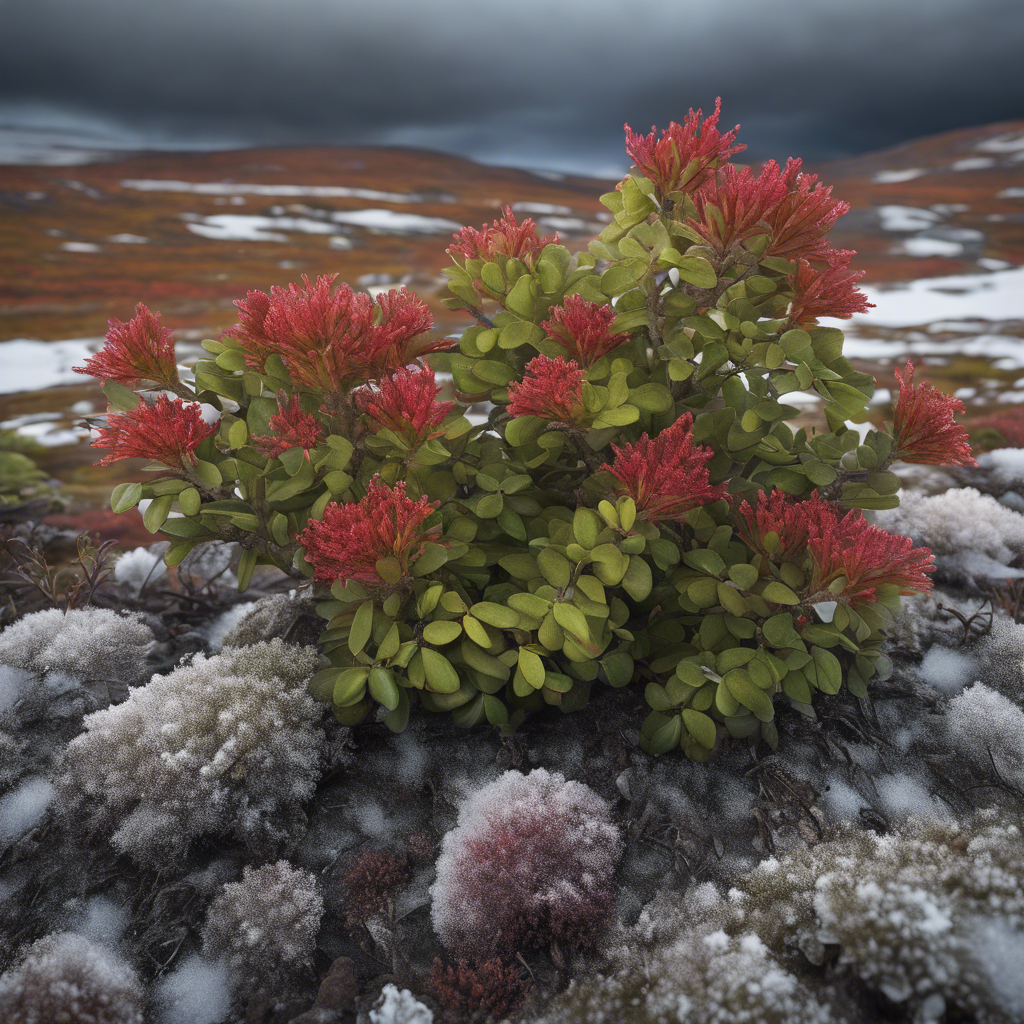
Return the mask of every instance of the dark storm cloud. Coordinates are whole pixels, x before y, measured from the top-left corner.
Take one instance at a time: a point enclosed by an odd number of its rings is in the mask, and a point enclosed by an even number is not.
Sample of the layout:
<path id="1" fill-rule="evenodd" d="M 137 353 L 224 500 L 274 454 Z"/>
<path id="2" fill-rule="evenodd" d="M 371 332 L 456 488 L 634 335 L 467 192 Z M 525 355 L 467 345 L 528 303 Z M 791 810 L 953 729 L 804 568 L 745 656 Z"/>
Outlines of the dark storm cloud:
<path id="1" fill-rule="evenodd" d="M 626 119 L 639 129 L 680 117 L 690 105 L 709 108 L 719 93 L 724 99 L 723 121 L 740 122 L 752 156 L 832 158 L 959 126 L 1024 117 L 1024 77 L 1016 71 L 1024 30 L 1024 5 L 989 0 L 865 0 L 855 5 L 826 0 L 589 0 L 474 0 L 460 3 L 387 0 L 356 4 L 344 0 L 0 0 L 0 108 L 51 117 L 65 109 L 81 120 L 104 118 L 124 136 L 153 144 L 268 144 L 368 142 L 423 146 L 527 166 L 609 170 L 622 165 L 621 126 Z"/>

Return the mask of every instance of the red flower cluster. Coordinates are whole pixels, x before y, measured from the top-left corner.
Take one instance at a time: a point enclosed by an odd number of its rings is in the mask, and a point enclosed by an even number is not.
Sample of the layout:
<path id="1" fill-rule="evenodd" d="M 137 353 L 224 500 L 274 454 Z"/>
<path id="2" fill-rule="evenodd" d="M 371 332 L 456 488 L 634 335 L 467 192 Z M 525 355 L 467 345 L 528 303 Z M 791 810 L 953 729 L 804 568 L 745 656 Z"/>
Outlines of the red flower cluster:
<path id="1" fill-rule="evenodd" d="M 346 871 L 343 881 L 347 922 L 350 927 L 363 923 L 386 910 L 388 903 L 400 887 L 408 881 L 409 869 L 405 858 L 399 859 L 388 852 L 377 850 L 367 850 Z"/>
<path id="2" fill-rule="evenodd" d="M 667 130 L 663 130 L 661 139 L 657 139 L 656 127 L 646 136 L 633 132 L 626 123 L 626 149 L 635 166 L 655 185 L 661 196 L 671 192 L 692 192 L 701 187 L 712 175 L 715 167 L 746 148 L 744 144 L 734 145 L 739 124 L 730 132 L 723 134 L 718 131 L 721 103 L 720 96 L 716 101 L 714 113 L 701 122 L 701 109 L 695 112 L 691 109 L 683 124 L 672 122 Z"/>
<path id="3" fill-rule="evenodd" d="M 423 524 L 437 506 L 424 497 L 415 502 L 406 496 L 405 482 L 398 482 L 392 490 L 377 476 L 371 480 L 366 496 L 358 503 L 328 504 L 322 520 L 312 520 L 297 539 L 305 548 L 305 558 L 314 567 L 316 579 L 327 582 L 352 579 L 372 587 L 388 586 L 375 567 L 378 561 L 389 556 L 398 560 L 403 576 L 408 576 L 410 564 L 423 550 L 425 543 L 436 535 L 436 528 L 424 529 Z"/>
<path id="4" fill-rule="evenodd" d="M 357 408 L 372 420 L 371 429 L 374 433 L 385 427 L 413 442 L 426 440 L 437 435 L 436 429 L 455 406 L 454 402 L 436 402 L 440 389 L 436 384 L 434 372 L 429 368 L 414 371 L 404 367 L 391 376 L 383 378 L 377 390 L 362 389 L 353 393 Z"/>
<path id="5" fill-rule="evenodd" d="M 169 400 L 166 395 L 160 395 L 153 406 L 143 402 L 128 412 L 108 415 L 106 426 L 99 428 L 99 436 L 91 442 L 92 447 L 110 449 L 110 453 L 96 464 L 104 466 L 125 458 L 146 458 L 174 468 L 187 468 L 196 464 L 195 448 L 217 430 L 217 424 L 204 423 L 200 403 L 185 404 L 181 399 Z"/>
<path id="6" fill-rule="evenodd" d="M 307 452 L 318 444 L 322 436 L 321 427 L 314 415 L 302 412 L 300 394 L 293 394 L 289 400 L 284 390 L 278 393 L 278 412 L 269 418 L 269 426 L 275 433 L 271 435 L 252 436 L 252 444 L 262 453 L 273 459 L 292 447 L 302 448 Z"/>
<path id="7" fill-rule="evenodd" d="M 756 179 L 749 167 L 738 170 L 733 164 L 727 164 L 719 169 L 693 197 L 698 217 L 689 217 L 686 223 L 721 257 L 726 256 L 733 247 L 756 235 L 765 233 L 767 228 L 763 221 L 782 203 L 788 192 L 788 186 L 775 161 L 769 161 Z"/>
<path id="8" fill-rule="evenodd" d="M 510 383 L 508 389 L 509 398 L 508 413 L 513 418 L 533 415 L 552 421 L 567 423 L 577 423 L 585 414 L 582 395 L 582 386 L 586 372 L 573 360 L 553 359 L 539 354 L 526 367 L 526 375 L 522 381 Z"/>
<path id="9" fill-rule="evenodd" d="M 954 413 L 963 413 L 965 408 L 962 402 L 939 391 L 929 382 L 914 387 L 913 380 L 914 367 L 909 359 L 902 373 L 896 369 L 895 375 L 899 383 L 899 396 L 895 406 L 892 432 L 893 440 L 893 458 L 910 463 L 971 466 L 978 465 L 972 455 L 966 428 L 953 422 Z"/>
<path id="10" fill-rule="evenodd" d="M 773 562 L 802 562 L 806 556 L 809 538 L 820 533 L 821 525 L 826 518 L 835 518 L 835 511 L 832 505 L 822 500 L 816 491 L 807 500 L 797 501 L 780 490 L 759 493 L 755 507 L 745 500 L 736 509 L 736 529 L 742 540 L 755 552 Z"/>
<path id="11" fill-rule="evenodd" d="M 736 528 L 740 537 L 753 551 L 776 563 L 787 561 L 801 563 L 810 554 L 812 569 L 810 595 L 819 595 L 841 577 L 845 581 L 836 599 L 850 602 L 874 600 L 878 585 L 895 583 L 904 595 L 929 590 L 932 583 L 925 576 L 935 568 L 928 548 L 914 548 L 911 538 L 892 534 L 866 522 L 858 509 L 841 516 L 834 505 L 824 500 L 815 492 L 806 500 L 796 500 L 777 490 L 770 493 L 760 492 L 755 508 L 744 500 L 737 509 Z"/>
<path id="12" fill-rule="evenodd" d="M 571 357 L 584 367 L 591 366 L 604 356 L 630 340 L 629 334 L 612 334 L 609 329 L 616 316 L 616 310 L 611 306 L 588 301 L 578 295 L 571 295 L 564 300 L 562 305 L 551 309 L 551 319 L 540 324 L 550 339 L 562 346 Z"/>
<path id="13" fill-rule="evenodd" d="M 771 230 L 771 242 L 764 255 L 792 259 L 826 259 L 827 243 L 826 236 L 838 218 L 849 212 L 849 203 L 832 199 L 832 188 L 818 184 L 818 176 L 800 173 L 801 160 L 791 158 L 779 176 L 788 189 L 787 193 L 767 215 L 766 220 Z"/>
<path id="14" fill-rule="evenodd" d="M 433 316 L 424 301 L 404 287 L 398 290 L 393 289 L 376 297 L 376 304 L 381 316 L 374 328 L 375 340 L 366 371 L 367 379 L 375 379 L 426 355 L 450 349 L 458 343 L 455 338 L 444 338 L 431 341 L 421 336 L 434 325 Z"/>
<path id="15" fill-rule="evenodd" d="M 856 253 L 848 250 L 826 250 L 824 257 L 828 262 L 824 269 L 818 270 L 805 260 L 799 259 L 797 273 L 788 277 L 793 294 L 787 320 L 789 326 L 804 327 L 816 325 L 819 317 L 826 316 L 847 319 L 858 313 L 866 312 L 875 305 L 867 302 L 865 294 L 856 288 L 856 284 L 864 275 L 864 271 L 851 271 L 848 260 Z"/>
<path id="16" fill-rule="evenodd" d="M 142 381 L 152 382 L 162 389 L 176 391 L 180 386 L 177 369 L 174 344 L 171 331 L 161 326 L 159 311 L 155 315 L 141 302 L 136 308 L 136 316 L 126 323 L 111 317 L 104 348 L 97 354 L 88 358 L 84 366 L 72 368 L 76 372 L 90 375 L 104 381 L 111 380 L 131 388 L 135 387 Z"/>
<path id="17" fill-rule="evenodd" d="M 453 339 L 425 343 L 419 336 L 433 326 L 433 318 L 424 302 L 404 289 L 389 292 L 375 302 L 369 295 L 354 292 L 347 283 L 330 292 L 336 275 L 323 275 L 312 285 L 304 274 L 302 285 L 274 286 L 269 296 L 259 291 L 249 292 L 246 299 L 235 302 L 240 311 L 239 324 L 225 333 L 242 343 L 249 367 L 261 371 L 269 354 L 279 353 L 297 386 L 338 399 L 357 380 L 373 379 L 407 364 L 418 356 L 452 347 Z"/>
<path id="18" fill-rule="evenodd" d="M 484 224 L 479 231 L 468 226 L 453 235 L 455 243 L 446 250 L 449 255 L 491 261 L 497 256 L 520 259 L 530 266 L 547 244 L 556 244 L 559 240 L 558 234 L 538 237 L 535 223 L 530 217 L 518 224 L 509 206 L 503 206 L 503 217 L 494 221 L 492 227 Z"/>
<path id="19" fill-rule="evenodd" d="M 612 465 L 605 464 L 601 468 L 609 471 L 619 480 L 618 494 L 632 497 L 641 516 L 653 522 L 680 518 L 693 509 L 717 500 L 725 495 L 725 486 L 710 486 L 707 464 L 715 454 L 710 447 L 694 447 L 692 433 L 692 415 L 688 412 L 652 440 L 645 432 L 635 444 L 612 446 L 615 456 Z"/>
<path id="20" fill-rule="evenodd" d="M 845 581 L 835 597 L 848 602 L 874 601 L 878 586 L 895 585 L 904 596 L 928 591 L 933 586 L 927 575 L 935 570 L 933 555 L 928 547 L 914 548 L 910 537 L 893 534 L 866 522 L 859 510 L 852 510 L 840 519 L 838 514 L 823 517 L 816 532 L 808 541 L 813 567 L 811 591 L 819 594 L 840 579 Z"/>

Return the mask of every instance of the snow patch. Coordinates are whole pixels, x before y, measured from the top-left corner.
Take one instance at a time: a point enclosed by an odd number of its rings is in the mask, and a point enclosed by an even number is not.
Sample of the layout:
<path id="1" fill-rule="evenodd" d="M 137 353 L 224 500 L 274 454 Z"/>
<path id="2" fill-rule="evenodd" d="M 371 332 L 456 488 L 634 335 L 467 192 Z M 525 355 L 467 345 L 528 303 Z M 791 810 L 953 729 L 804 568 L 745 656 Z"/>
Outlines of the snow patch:
<path id="1" fill-rule="evenodd" d="M 0 844 L 6 844 L 19 838 L 37 825 L 42 819 L 53 799 L 54 790 L 48 781 L 40 776 L 34 776 L 25 780 L 15 789 L 0 799 Z"/>
<path id="2" fill-rule="evenodd" d="M 249 613 L 255 606 L 257 602 L 251 601 L 234 605 L 211 620 L 201 632 L 206 638 L 210 649 L 215 652 L 219 652 L 223 645 L 223 641 L 228 635 Z"/>
<path id="3" fill-rule="evenodd" d="M 922 176 L 928 173 L 926 169 L 916 168 L 898 170 L 896 169 L 882 170 L 876 173 L 872 180 L 876 183 L 883 184 L 894 184 L 912 180 Z"/>
<path id="4" fill-rule="evenodd" d="M 407 233 L 442 234 L 459 231 L 462 225 L 446 219 L 393 211 L 384 209 L 365 209 L 367 210 L 334 212 L 330 217 L 334 222 L 367 229 L 373 233 Z"/>
<path id="5" fill-rule="evenodd" d="M 955 257 L 963 254 L 963 245 L 957 242 L 934 238 L 921 237 L 908 239 L 903 242 L 903 249 L 909 254 L 916 257 Z"/>
<path id="6" fill-rule="evenodd" d="M 188 182 L 171 180 L 137 179 L 126 179 L 119 182 L 122 188 L 151 192 L 168 192 L 225 196 L 253 195 L 283 197 L 340 198 L 354 198 L 363 200 L 396 203 L 416 203 L 425 202 L 432 198 L 416 193 L 398 193 L 342 186 L 315 186 L 214 182 Z M 452 197 L 436 197 L 433 201 L 448 202 Z"/>
<path id="7" fill-rule="evenodd" d="M 956 693 L 975 680 L 976 666 L 975 659 L 961 652 L 933 645 L 926 653 L 919 670 L 922 677 L 929 685 L 942 692 L 949 694 Z"/>
<path id="8" fill-rule="evenodd" d="M 959 172 L 964 171 L 988 169 L 994 167 L 996 162 L 993 158 L 985 157 L 970 157 L 955 161 L 951 166 L 951 169 Z"/>
<path id="9" fill-rule="evenodd" d="M 157 550 L 140 547 L 126 553 L 119 558 L 114 567 L 114 577 L 116 581 L 131 586 L 138 594 L 146 585 L 152 585 L 166 574 L 166 566 L 163 561 L 163 554 L 168 544 L 154 545 Z"/>
<path id="10" fill-rule="evenodd" d="M 896 232 L 907 232 L 925 230 L 933 226 L 942 219 L 940 215 L 928 209 L 895 205 L 884 205 L 877 208 L 882 230 Z"/>
<path id="11" fill-rule="evenodd" d="M 60 249 L 65 251 L 77 253 L 97 253 L 103 251 L 98 244 L 86 242 L 69 241 L 60 244 Z"/>
<path id="12" fill-rule="evenodd" d="M 155 988 L 155 1000 L 158 1007 L 156 1019 L 160 1024 L 218 1024 L 226 1018 L 230 1010 L 232 994 L 228 968 L 224 964 L 208 962 L 196 954 L 182 962 L 158 982 Z"/>
<path id="13" fill-rule="evenodd" d="M 371 1024 L 433 1024 L 434 1016 L 430 1009 L 418 1001 L 410 991 L 405 989 L 400 990 L 394 985 L 389 983 L 383 987 L 381 1003 L 368 1013 Z"/>

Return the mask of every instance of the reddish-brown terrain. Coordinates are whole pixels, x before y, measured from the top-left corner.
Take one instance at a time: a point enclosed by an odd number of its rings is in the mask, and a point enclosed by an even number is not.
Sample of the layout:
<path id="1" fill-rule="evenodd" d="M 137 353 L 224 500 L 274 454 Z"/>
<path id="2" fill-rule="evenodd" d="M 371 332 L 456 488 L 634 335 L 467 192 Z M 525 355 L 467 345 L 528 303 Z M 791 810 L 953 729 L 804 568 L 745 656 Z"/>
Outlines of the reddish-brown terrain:
<path id="1" fill-rule="evenodd" d="M 599 197 L 612 183 L 579 177 L 541 176 L 424 151 L 377 148 L 322 148 L 132 155 L 106 162 L 64 166 L 3 166 L 0 178 L 0 421 L 48 444 L 47 468 L 75 489 L 90 493 L 98 481 L 84 439 L 80 416 L 101 409 L 94 382 L 66 371 L 90 345 L 97 348 L 110 316 L 128 318 L 138 300 L 164 312 L 164 322 L 178 331 L 182 355 L 235 321 L 232 300 L 256 289 L 328 272 L 370 290 L 405 283 L 432 304 L 440 330 L 456 329 L 463 321 L 441 307 L 445 246 L 454 227 L 492 220 L 503 202 L 580 248 L 603 226 Z M 953 275 L 997 276 L 1024 262 L 1024 121 L 958 131 L 825 166 L 811 168 L 853 207 L 833 232 L 833 245 L 857 250 L 868 288 Z M 1024 350 L 1024 329 L 994 307 L 990 316 L 966 312 L 967 330 L 944 322 L 923 336 L 917 326 L 961 317 L 932 316 L 925 297 L 919 320 L 854 324 L 864 364 L 885 387 L 893 360 L 917 352 L 914 339 L 926 336 L 928 353 L 944 345 L 931 377 L 961 391 L 968 404 L 984 410 L 1007 394 L 1012 400 L 1024 361 L 1006 363 L 1005 347 Z M 979 353 L 979 315 L 999 340 L 1000 353 Z"/>

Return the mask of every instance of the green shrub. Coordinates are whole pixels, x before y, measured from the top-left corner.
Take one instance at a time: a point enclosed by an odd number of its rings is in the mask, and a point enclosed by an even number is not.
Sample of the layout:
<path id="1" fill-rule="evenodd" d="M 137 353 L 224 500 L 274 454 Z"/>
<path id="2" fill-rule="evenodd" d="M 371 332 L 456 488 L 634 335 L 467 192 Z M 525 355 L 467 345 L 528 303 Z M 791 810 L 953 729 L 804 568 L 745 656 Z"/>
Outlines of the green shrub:
<path id="1" fill-rule="evenodd" d="M 652 710 L 640 729 L 642 746 L 657 754 L 678 747 L 702 761 L 725 736 L 776 743 L 776 697 L 811 715 L 815 692 L 866 694 L 868 681 L 891 671 L 881 646 L 901 596 L 929 588 L 930 553 L 868 524 L 858 511 L 898 505 L 892 461 L 971 461 L 953 401 L 906 373 L 891 429 L 861 433 L 846 424 L 864 416 L 874 381 L 843 358 L 843 333 L 817 320 L 867 310 L 847 253 L 828 249 L 826 233 L 847 208 L 794 161 L 754 173 L 731 164 L 735 134 L 718 132 L 718 110 L 701 123 L 699 111 L 657 136 L 626 133 L 634 169 L 603 201 L 612 219 L 587 252 L 574 253 L 508 211 L 490 227 L 461 229 L 450 248 L 448 307 L 474 318 L 459 340 L 437 338 L 427 305 L 403 289 L 372 298 L 324 277 L 241 299 L 239 325 L 206 346 L 189 384 L 179 380 L 169 333 L 143 305 L 129 324 L 112 321 L 108 346 L 81 369 L 101 378 L 115 410 L 94 445 L 111 449 L 104 462 L 138 456 L 156 459 L 161 476 L 115 488 L 112 507 L 122 511 L 149 497 L 145 525 L 171 538 L 167 564 L 177 564 L 195 545 L 218 537 L 242 543 L 238 582 L 244 589 L 257 563 L 313 579 L 326 625 L 320 648 L 330 663 L 310 684 L 343 723 L 356 724 L 381 704 L 391 729 L 403 729 L 413 706 L 452 712 L 457 724 L 515 727 L 529 711 L 552 705 L 568 712 L 585 706 L 593 687 L 643 685 Z M 786 396 L 809 390 L 823 402 L 825 431 L 789 426 L 799 409 Z M 442 402 L 429 362 L 452 376 L 456 402 Z M 147 404 L 132 390 L 148 384 L 178 395 Z M 220 411 L 219 422 L 205 423 L 196 399 Z"/>

